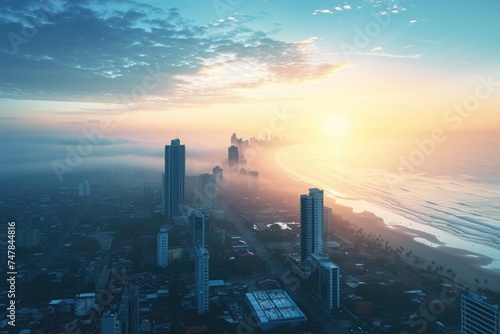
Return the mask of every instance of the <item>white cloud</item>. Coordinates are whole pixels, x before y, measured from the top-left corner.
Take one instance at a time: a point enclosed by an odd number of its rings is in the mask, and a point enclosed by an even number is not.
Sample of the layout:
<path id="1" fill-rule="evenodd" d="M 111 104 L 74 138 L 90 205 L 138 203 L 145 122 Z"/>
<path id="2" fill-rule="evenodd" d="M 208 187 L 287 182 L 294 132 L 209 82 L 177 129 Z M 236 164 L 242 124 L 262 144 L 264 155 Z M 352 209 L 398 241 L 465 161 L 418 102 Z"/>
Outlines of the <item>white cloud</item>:
<path id="1" fill-rule="evenodd" d="M 370 51 L 373 52 L 381 51 L 384 49 L 382 47 L 378 46 L 374 48 Z"/>
<path id="2" fill-rule="evenodd" d="M 320 13 L 325 14 L 333 14 L 333 12 L 327 9 L 322 9 L 324 10 L 315 10 L 312 14 L 312 15 L 316 15 Z"/>
<path id="3" fill-rule="evenodd" d="M 343 9 L 348 10 L 352 9 L 350 5 L 345 5 L 344 4 Z"/>
<path id="4" fill-rule="evenodd" d="M 409 23 L 409 24 L 413 24 L 417 23 L 417 20 L 413 19 L 414 20 L 410 20 Z"/>
<path id="5" fill-rule="evenodd" d="M 334 10 L 338 11 L 342 11 L 343 9 L 341 7 L 337 6 L 333 8 L 335 9 Z"/>

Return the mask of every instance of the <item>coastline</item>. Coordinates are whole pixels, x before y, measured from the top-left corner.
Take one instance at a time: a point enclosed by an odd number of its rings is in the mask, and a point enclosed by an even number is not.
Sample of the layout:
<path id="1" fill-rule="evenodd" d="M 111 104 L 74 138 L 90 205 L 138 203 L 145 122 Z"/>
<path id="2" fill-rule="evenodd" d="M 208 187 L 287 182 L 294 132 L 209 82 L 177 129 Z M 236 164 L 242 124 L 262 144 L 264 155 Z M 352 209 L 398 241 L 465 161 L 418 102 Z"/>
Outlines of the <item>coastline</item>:
<path id="1" fill-rule="evenodd" d="M 332 208 L 334 213 L 360 228 L 367 233 L 372 233 L 377 236 L 381 235 L 384 240 L 389 241 L 390 246 L 394 248 L 403 246 L 406 251 L 412 250 L 412 257 L 401 256 L 407 264 L 423 269 L 433 262 L 438 266 L 444 267 L 444 272 L 451 268 L 456 275 L 454 279 L 456 283 L 465 285 L 471 289 L 486 288 L 500 292 L 500 270 L 486 267 L 494 261 L 486 256 L 463 249 L 449 247 L 440 241 L 434 234 L 400 225 L 387 224 L 384 219 L 371 212 L 355 212 L 353 208 L 339 203 L 327 191 L 333 193 L 332 189 L 327 189 L 313 180 L 306 177 L 302 179 L 285 169 L 275 158 L 282 148 L 267 148 L 261 152 L 267 164 L 258 166 L 261 171 L 268 170 L 270 174 L 264 173 L 264 175 L 282 175 L 282 177 L 275 177 L 272 182 L 277 185 L 299 194 L 307 193 L 307 189 L 317 187 L 325 190 L 324 205 Z M 418 265 L 413 262 L 416 257 L 424 261 Z M 479 280 L 478 284 L 475 279 Z"/>

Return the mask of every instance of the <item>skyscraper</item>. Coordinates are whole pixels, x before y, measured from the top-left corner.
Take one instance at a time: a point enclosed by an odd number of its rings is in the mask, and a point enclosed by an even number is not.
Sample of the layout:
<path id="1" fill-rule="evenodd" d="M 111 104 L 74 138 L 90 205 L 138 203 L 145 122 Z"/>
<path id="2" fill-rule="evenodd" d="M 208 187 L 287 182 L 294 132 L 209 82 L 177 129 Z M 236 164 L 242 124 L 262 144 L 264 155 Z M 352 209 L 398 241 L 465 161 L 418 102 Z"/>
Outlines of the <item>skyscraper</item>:
<path id="1" fill-rule="evenodd" d="M 198 314 L 203 314 L 209 310 L 209 254 L 207 249 L 199 247 L 196 247 L 195 260 L 195 300 L 197 307 Z"/>
<path id="2" fill-rule="evenodd" d="M 332 310 L 340 307 L 340 271 L 339 267 L 329 260 L 328 256 L 313 254 L 311 256 L 311 284 L 313 293 L 327 309 Z"/>
<path id="3" fill-rule="evenodd" d="M 139 315 L 139 287 L 134 284 L 127 286 L 124 291 L 122 296 L 122 300 L 119 308 L 119 312 L 117 318 L 119 322 L 119 333 L 134 334 L 138 334 L 140 330 Z"/>
<path id="4" fill-rule="evenodd" d="M 485 334 L 496 334 L 500 333 L 500 310 L 498 305 L 493 305 L 489 303 L 481 296 L 471 291 L 468 292 L 461 295 L 461 313 L 462 315 L 461 334 L 474 334 L 478 333 Z"/>
<path id="5" fill-rule="evenodd" d="M 210 233 L 210 223 L 208 215 L 204 214 L 201 210 L 197 210 L 192 213 L 190 218 L 193 232 L 192 237 L 194 248 L 199 247 L 209 249 Z"/>
<path id="6" fill-rule="evenodd" d="M 229 167 L 232 167 L 238 165 L 239 161 L 238 147 L 233 145 L 228 148 L 228 163 Z"/>
<path id="7" fill-rule="evenodd" d="M 213 169 L 213 175 L 217 190 L 218 193 L 221 190 L 223 181 L 223 169 L 219 166 L 215 166 Z"/>
<path id="8" fill-rule="evenodd" d="M 323 191 L 316 188 L 311 188 L 308 195 L 301 195 L 300 200 L 301 237 L 301 264 L 308 272 L 311 268 L 311 254 L 315 253 L 319 255 L 323 253 L 322 243 L 323 245 Z"/>
<path id="9" fill-rule="evenodd" d="M 166 218 L 178 217 L 182 216 L 182 210 L 184 203 L 185 164 L 185 146 L 180 144 L 180 139 L 175 139 L 171 141 L 171 145 L 165 145 L 165 171 L 163 177 L 163 210 Z"/>
<path id="10" fill-rule="evenodd" d="M 332 208 L 325 206 L 324 205 L 323 216 L 323 220 L 324 236 L 326 240 L 327 240 L 333 236 L 333 212 Z"/>
<path id="11" fill-rule="evenodd" d="M 167 228 L 168 227 L 164 226 L 160 228 L 160 231 L 157 235 L 157 265 L 165 269 L 168 265 L 168 237 Z"/>

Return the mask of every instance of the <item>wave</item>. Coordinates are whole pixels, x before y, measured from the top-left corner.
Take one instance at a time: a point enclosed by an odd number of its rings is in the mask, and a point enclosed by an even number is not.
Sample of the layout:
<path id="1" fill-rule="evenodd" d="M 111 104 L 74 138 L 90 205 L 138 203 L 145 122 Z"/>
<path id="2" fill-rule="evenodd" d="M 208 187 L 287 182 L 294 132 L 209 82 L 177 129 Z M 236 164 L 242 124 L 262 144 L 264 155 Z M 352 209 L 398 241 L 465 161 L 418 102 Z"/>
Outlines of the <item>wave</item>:
<path id="1" fill-rule="evenodd" d="M 494 260 L 492 267 L 500 269 L 500 205 L 500 192 L 494 188 L 497 183 L 483 182 L 481 175 L 474 175 L 472 171 L 454 176 L 446 165 L 440 169 L 448 171 L 447 175 L 433 175 L 429 172 L 422 172 L 405 181 L 405 187 L 389 187 L 386 178 L 388 171 L 380 168 L 352 168 L 345 159 L 341 164 L 328 161 L 329 157 L 318 155 L 310 156 L 303 147 L 288 147 L 278 153 L 276 159 L 282 169 L 300 179 L 325 189 L 338 203 L 352 207 L 359 211 L 369 211 L 384 219 L 387 224 L 406 226 L 411 229 L 431 232 L 438 237 L 439 241 L 450 247 L 463 249 L 490 257 Z M 477 174 L 485 173 L 486 165 L 482 165 Z M 499 171 L 488 170 L 489 176 Z M 330 166 L 336 166 L 333 173 Z M 314 165 L 314 170 L 308 167 Z M 492 163 L 491 168 L 496 168 Z"/>

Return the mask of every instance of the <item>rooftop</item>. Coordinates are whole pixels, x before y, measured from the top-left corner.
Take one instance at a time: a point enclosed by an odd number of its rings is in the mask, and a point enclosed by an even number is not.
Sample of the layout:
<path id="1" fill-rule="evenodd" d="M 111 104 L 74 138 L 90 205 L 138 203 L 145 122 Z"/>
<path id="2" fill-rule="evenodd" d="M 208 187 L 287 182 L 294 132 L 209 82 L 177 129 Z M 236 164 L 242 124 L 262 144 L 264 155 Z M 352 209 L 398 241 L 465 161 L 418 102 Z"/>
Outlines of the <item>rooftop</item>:
<path id="1" fill-rule="evenodd" d="M 273 322 L 281 322 L 285 320 L 308 320 L 305 315 L 287 293 L 283 290 L 271 290 L 269 291 L 259 291 L 248 293 L 247 292 L 246 297 L 251 306 L 253 312 L 260 323 L 265 324 Z"/>

